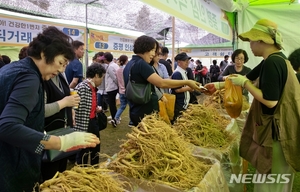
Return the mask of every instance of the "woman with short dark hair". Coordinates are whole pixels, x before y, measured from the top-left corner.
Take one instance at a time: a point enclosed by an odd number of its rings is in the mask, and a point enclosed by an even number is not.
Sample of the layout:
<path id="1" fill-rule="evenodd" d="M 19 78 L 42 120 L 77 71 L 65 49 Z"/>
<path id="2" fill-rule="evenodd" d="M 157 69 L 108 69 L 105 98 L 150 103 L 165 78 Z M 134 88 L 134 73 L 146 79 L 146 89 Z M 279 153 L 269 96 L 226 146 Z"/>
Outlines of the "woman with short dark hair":
<path id="1" fill-rule="evenodd" d="M 123 72 L 125 87 L 127 86 L 129 79 L 129 74 L 131 74 L 131 81 L 141 84 L 145 84 L 145 87 L 149 82 L 151 85 L 151 98 L 149 102 L 142 104 L 138 104 L 133 101 L 130 101 L 130 119 L 136 127 L 144 116 L 152 113 L 159 110 L 158 101 L 158 96 L 156 95 L 154 86 L 161 88 L 176 88 L 186 86 L 188 86 L 193 89 L 200 90 L 199 83 L 192 80 L 180 80 L 162 79 L 154 70 L 150 64 L 149 64 L 158 52 L 159 48 L 159 44 L 154 38 L 144 35 L 137 38 L 134 43 L 134 50 L 133 50 L 135 54 L 132 58 L 127 64 Z"/>
<path id="2" fill-rule="evenodd" d="M 62 72 L 64 68 L 74 57 L 74 53 L 70 43 L 72 39 L 61 31 L 54 27 L 48 27 L 38 34 L 29 45 L 28 50 L 28 57 L 10 64 L 0 70 L 0 87 L 1 91 L 0 100 L 0 168 L 1 172 L 0 177 L 0 191 L 33 191 L 34 186 L 40 181 L 41 169 L 42 153 L 44 149 L 51 149 L 63 151 L 71 151 L 79 148 L 94 147 L 101 141 L 93 134 L 81 132 L 75 132 L 62 136 L 56 136 L 45 134 L 43 130 L 45 109 L 44 96 L 43 81 L 48 80 Z"/>
<path id="3" fill-rule="evenodd" d="M 252 69 L 244 65 L 248 60 L 248 56 L 246 51 L 242 49 L 236 49 L 231 56 L 231 58 L 234 63 L 233 65 L 227 65 L 227 67 L 223 70 L 222 74 L 219 75 L 218 80 L 220 81 L 224 81 L 229 75 L 234 74 L 247 75 L 251 70 Z M 246 89 L 243 89 L 243 94 L 247 99 L 247 100 L 249 99 L 248 92 Z"/>

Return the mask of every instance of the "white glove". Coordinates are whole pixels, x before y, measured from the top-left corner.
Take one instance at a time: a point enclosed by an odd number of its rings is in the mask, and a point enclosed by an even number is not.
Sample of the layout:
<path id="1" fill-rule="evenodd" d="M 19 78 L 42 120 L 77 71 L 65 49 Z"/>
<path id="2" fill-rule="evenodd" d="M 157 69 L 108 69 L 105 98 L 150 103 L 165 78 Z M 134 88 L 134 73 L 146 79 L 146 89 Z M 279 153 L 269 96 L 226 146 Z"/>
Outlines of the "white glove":
<path id="1" fill-rule="evenodd" d="M 231 75 L 228 77 L 234 85 L 240 86 L 244 87 L 245 83 L 250 80 L 245 76 L 237 74 L 233 74 L 235 75 Z"/>
<path id="2" fill-rule="evenodd" d="M 64 151 L 64 152 L 76 150 L 81 148 L 94 147 L 98 144 L 100 143 L 100 141 L 98 137 L 91 133 L 81 132 L 74 132 L 63 136 L 59 136 L 61 143 L 60 151 Z"/>

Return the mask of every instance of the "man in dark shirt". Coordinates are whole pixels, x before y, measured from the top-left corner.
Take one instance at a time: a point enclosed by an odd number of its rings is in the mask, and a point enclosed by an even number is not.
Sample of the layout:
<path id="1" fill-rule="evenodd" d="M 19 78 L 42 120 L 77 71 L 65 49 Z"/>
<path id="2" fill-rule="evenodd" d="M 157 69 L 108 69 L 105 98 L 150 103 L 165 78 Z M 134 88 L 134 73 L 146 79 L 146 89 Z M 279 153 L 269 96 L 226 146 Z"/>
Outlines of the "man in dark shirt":
<path id="1" fill-rule="evenodd" d="M 190 101 L 190 92 L 193 91 L 189 86 L 179 86 L 181 87 L 173 88 L 171 90 L 171 94 L 174 94 L 176 97 L 175 103 L 174 118 L 172 121 L 172 124 L 180 114 L 182 110 L 183 111 L 186 110 Z M 192 58 L 185 53 L 180 53 L 176 55 L 175 59 L 178 63 L 178 65 L 176 69 L 173 74 L 172 73 L 171 79 L 182 80 L 187 80 L 188 78 L 187 73 L 187 69 L 189 64 L 189 60 Z"/>
<path id="2" fill-rule="evenodd" d="M 161 49 L 161 53 L 159 63 L 160 63 L 166 66 L 166 68 L 168 72 L 169 77 L 171 76 L 173 72 L 171 64 L 167 61 L 165 60 L 169 57 L 168 56 L 169 51 L 167 47 L 162 47 Z"/>
<path id="3" fill-rule="evenodd" d="M 213 65 L 210 66 L 210 72 L 211 78 L 211 82 L 216 82 L 218 81 L 218 77 L 220 73 L 220 68 L 217 64 L 217 60 L 213 60 Z"/>
<path id="4" fill-rule="evenodd" d="M 65 72 L 70 88 L 75 88 L 75 86 L 81 82 L 82 82 L 83 74 L 83 68 L 82 63 L 78 60 L 84 56 L 84 43 L 83 43 L 79 41 L 74 41 L 72 44 L 73 46 L 76 57 L 76 58 L 67 65 Z"/>
<path id="5" fill-rule="evenodd" d="M 292 65 L 294 70 L 296 71 L 296 75 L 299 82 L 300 82 L 300 48 L 297 49 L 291 53 L 289 57 L 288 56 L 288 60 L 292 63 L 290 64 Z"/>
<path id="6" fill-rule="evenodd" d="M 226 55 L 224 56 L 224 60 L 220 62 L 220 69 L 222 73 L 227 66 L 229 62 L 228 61 L 229 57 L 230 56 Z"/>

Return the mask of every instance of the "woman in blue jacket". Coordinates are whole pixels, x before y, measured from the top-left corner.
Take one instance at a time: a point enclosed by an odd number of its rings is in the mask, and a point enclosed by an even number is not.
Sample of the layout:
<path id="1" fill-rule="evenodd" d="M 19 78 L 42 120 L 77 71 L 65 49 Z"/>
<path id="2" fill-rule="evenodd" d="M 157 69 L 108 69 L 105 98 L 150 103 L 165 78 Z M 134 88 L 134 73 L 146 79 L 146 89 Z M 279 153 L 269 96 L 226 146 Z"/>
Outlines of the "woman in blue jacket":
<path id="1" fill-rule="evenodd" d="M 93 134 L 81 132 L 74 132 L 70 134 L 62 136 L 56 136 L 44 134 L 44 118 L 45 110 L 43 81 L 48 80 L 62 72 L 64 68 L 74 57 L 74 53 L 71 45 L 72 39 L 61 31 L 54 27 L 48 27 L 38 34 L 29 45 L 28 50 L 28 57 L 5 66 L 0 71 L 0 88 L 1 92 L 0 99 L 0 168 L 1 172 L 0 177 L 0 191 L 11 192 L 31 192 L 36 184 L 40 181 L 42 153 L 43 149 L 51 149 L 63 151 L 70 151 L 80 148 L 93 147 L 101 141 Z"/>

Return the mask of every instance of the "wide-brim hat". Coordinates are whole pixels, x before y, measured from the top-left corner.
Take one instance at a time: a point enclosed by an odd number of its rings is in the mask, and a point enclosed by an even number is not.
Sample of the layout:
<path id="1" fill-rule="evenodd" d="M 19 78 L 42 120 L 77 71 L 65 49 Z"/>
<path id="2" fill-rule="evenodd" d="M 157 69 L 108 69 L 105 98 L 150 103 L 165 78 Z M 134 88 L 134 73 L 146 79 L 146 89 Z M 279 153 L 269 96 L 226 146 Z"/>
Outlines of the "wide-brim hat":
<path id="1" fill-rule="evenodd" d="M 277 24 L 269 20 L 265 19 L 261 19 L 256 22 L 256 24 L 247 32 L 242 33 L 238 36 L 241 40 L 246 41 L 263 41 L 264 43 L 273 45 L 274 44 L 278 45 L 279 48 L 283 49 L 283 42 L 281 34 L 279 33 L 277 28 Z"/>

